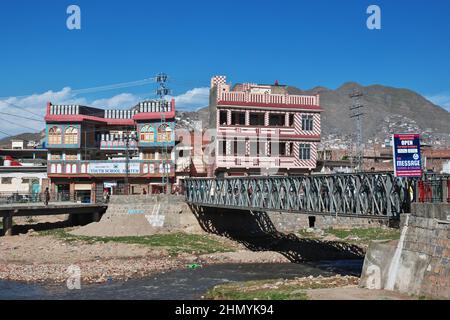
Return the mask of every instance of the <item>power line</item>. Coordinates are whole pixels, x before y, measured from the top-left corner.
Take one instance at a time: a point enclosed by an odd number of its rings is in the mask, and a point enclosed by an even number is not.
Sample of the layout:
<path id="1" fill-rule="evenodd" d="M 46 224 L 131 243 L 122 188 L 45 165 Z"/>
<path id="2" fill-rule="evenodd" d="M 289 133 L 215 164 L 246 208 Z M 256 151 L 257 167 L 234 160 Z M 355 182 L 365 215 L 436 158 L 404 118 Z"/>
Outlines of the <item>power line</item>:
<path id="1" fill-rule="evenodd" d="M 0 114 L 7 115 L 7 116 L 11 116 L 24 119 L 33 121 L 45 123 L 45 121 L 44 120 L 40 120 L 36 119 L 23 116 L 13 114 L 4 112 L 0 112 Z"/>
<path id="2" fill-rule="evenodd" d="M 38 129 L 29 127 L 22 124 L 19 124 L 9 120 L 5 119 L 1 119 L 1 120 L 9 123 L 16 126 L 29 129 L 35 131 L 40 129 Z"/>
<path id="3" fill-rule="evenodd" d="M 75 95 L 82 94 L 99 92 L 104 91 L 114 90 L 124 88 L 140 86 L 150 83 L 155 82 L 155 78 L 149 78 L 137 81 L 127 82 L 115 84 L 103 86 L 93 87 L 89 88 L 72 90 L 72 91 Z"/>
<path id="4" fill-rule="evenodd" d="M 3 100 L 4 101 L 0 101 L 0 103 L 4 103 L 9 105 L 13 107 L 29 113 L 39 117 L 42 118 L 42 115 L 37 114 L 31 111 L 30 111 L 24 107 L 21 107 L 12 103 L 8 102 Z"/>
<path id="5" fill-rule="evenodd" d="M 71 92 L 75 94 L 88 93 L 93 93 L 103 91 L 113 90 L 123 88 L 138 86 L 145 85 L 145 84 L 155 82 L 156 78 L 145 78 L 147 79 L 137 80 L 138 81 L 124 82 L 115 84 L 100 86 L 86 88 L 78 89 L 71 90 Z M 8 99 L 12 97 L 19 98 L 23 98 L 32 96 L 35 94 L 27 94 L 29 95 L 14 96 L 0 97 L 0 100 L 3 100 Z"/>

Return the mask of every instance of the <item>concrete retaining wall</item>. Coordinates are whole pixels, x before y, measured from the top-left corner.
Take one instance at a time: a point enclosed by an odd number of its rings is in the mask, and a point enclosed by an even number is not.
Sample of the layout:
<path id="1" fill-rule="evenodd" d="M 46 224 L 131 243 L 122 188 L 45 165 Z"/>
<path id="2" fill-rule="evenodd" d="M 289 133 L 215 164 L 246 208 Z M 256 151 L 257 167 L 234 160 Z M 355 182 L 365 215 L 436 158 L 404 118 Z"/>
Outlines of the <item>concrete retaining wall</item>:
<path id="1" fill-rule="evenodd" d="M 129 195 L 127 196 L 112 196 L 108 205 L 108 209 L 101 219 L 100 223 L 94 223 L 78 229 L 72 232 L 73 234 L 91 236 L 140 236 L 151 235 L 163 231 L 171 231 L 202 232 L 201 228 L 189 207 L 184 201 L 184 197 L 169 195 Z"/>
<path id="2" fill-rule="evenodd" d="M 108 209 L 103 218 L 109 219 L 115 216 L 122 216 L 133 217 L 137 216 L 145 217 L 148 223 L 154 227 L 177 228 L 186 228 L 188 227 L 200 229 L 197 221 L 195 217 L 192 213 L 189 207 L 184 201 L 184 197 L 181 196 L 163 195 L 147 195 L 125 196 L 112 196 L 109 204 Z"/>
<path id="3" fill-rule="evenodd" d="M 293 213 L 267 212 L 268 215 L 279 232 L 294 232 L 304 228 L 313 227 L 322 229 L 333 228 L 340 228 L 344 229 L 351 228 L 360 228 L 379 227 L 383 225 L 387 225 L 389 221 L 364 218 L 354 218 L 326 215 L 313 215 Z"/>
<path id="4" fill-rule="evenodd" d="M 450 204 L 413 204 L 412 209 L 412 214 L 402 217 L 402 237 L 398 244 L 388 244 L 372 243 L 366 255 L 361 281 L 362 286 L 375 289 L 390 289 L 414 295 L 450 299 Z"/>

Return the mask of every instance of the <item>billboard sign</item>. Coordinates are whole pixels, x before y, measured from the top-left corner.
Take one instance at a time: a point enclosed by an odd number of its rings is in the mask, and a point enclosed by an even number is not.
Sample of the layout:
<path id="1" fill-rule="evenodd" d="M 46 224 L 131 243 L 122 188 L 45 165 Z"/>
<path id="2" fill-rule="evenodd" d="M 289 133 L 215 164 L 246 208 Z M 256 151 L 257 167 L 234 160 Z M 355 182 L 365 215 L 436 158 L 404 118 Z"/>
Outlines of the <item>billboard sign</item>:
<path id="1" fill-rule="evenodd" d="M 89 164 L 88 173 L 91 174 L 126 174 L 126 164 L 123 162 L 93 162 Z M 129 167 L 128 174 L 140 174 L 140 163 L 129 163 Z"/>
<path id="2" fill-rule="evenodd" d="M 422 177 L 422 166 L 420 144 L 420 134 L 393 134 L 393 145 L 394 169 L 396 177 Z"/>

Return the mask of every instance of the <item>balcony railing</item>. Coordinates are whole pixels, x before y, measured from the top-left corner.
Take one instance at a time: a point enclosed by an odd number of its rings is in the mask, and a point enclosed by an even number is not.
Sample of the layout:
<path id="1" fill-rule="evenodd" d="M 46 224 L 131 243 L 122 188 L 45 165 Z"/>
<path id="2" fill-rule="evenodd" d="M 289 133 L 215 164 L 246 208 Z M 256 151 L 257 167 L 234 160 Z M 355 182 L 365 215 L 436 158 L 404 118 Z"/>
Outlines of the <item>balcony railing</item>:
<path id="1" fill-rule="evenodd" d="M 120 135 L 119 135 L 102 134 L 100 140 L 100 149 L 111 150 L 123 150 L 127 149 L 127 142 L 124 136 Z M 128 143 L 128 149 L 137 149 L 137 141 L 130 139 Z"/>
<path id="2" fill-rule="evenodd" d="M 272 94 L 266 94 L 243 92 L 220 92 L 217 97 L 217 101 L 230 102 L 235 102 L 250 103 L 273 104 L 296 105 L 302 105 L 319 106 L 320 104 L 319 95 L 294 95 Z"/>
<path id="3" fill-rule="evenodd" d="M 73 175 L 78 174 L 98 176 L 111 175 L 126 175 L 126 164 L 125 160 L 101 160 L 71 161 L 54 160 L 48 162 L 48 174 L 66 174 Z M 173 160 L 130 160 L 128 166 L 128 174 L 132 176 L 159 175 L 166 173 L 170 175 L 175 174 L 175 165 Z"/>

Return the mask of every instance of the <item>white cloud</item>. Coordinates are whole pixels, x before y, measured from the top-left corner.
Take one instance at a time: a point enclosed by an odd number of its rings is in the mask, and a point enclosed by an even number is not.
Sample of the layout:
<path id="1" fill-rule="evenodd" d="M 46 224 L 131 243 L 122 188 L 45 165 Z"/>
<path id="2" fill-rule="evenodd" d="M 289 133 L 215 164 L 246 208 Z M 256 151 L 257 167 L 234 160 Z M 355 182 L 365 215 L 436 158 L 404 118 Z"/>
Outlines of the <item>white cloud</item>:
<path id="1" fill-rule="evenodd" d="M 123 93 L 107 98 L 92 100 L 76 95 L 70 87 L 66 87 L 58 91 L 48 91 L 43 93 L 26 96 L 16 97 L 12 97 L 0 100 L 0 112 L 3 112 L 20 116 L 40 119 L 44 120 L 47 102 L 55 104 L 77 104 L 90 106 L 100 108 L 113 108 L 128 109 L 144 99 L 134 94 L 127 93 Z M 27 132 L 38 131 L 42 130 L 46 125 L 42 122 L 38 122 L 0 114 L 0 130 L 11 135 Z M 202 88 L 195 88 L 177 96 L 172 97 L 176 100 L 176 108 L 179 110 L 191 110 L 202 107 L 207 106 L 209 99 L 209 88 L 204 87 Z M 9 104 L 17 105 L 19 108 L 14 107 Z M 0 138 L 5 137 L 0 132 Z"/>
<path id="2" fill-rule="evenodd" d="M 86 99 L 75 97 L 70 88 L 66 87 L 61 90 L 56 92 L 52 91 L 48 91 L 40 94 L 35 94 L 23 97 L 11 97 L 6 99 L 0 100 L 0 112 L 8 113 L 19 116 L 43 120 L 45 113 L 47 102 L 51 101 L 52 103 L 59 104 L 82 104 L 86 103 Z M 25 132 L 40 131 L 46 126 L 43 122 L 34 121 L 12 116 L 2 114 L 0 118 L 0 126 L 2 131 L 12 135 Z M 0 136 L 3 137 L 4 133 Z"/>
<path id="3" fill-rule="evenodd" d="M 450 92 L 444 92 L 446 93 L 442 93 L 435 95 L 431 96 L 427 96 L 427 99 L 434 103 L 435 104 L 440 106 L 450 112 Z"/>
<path id="4" fill-rule="evenodd" d="M 207 106 L 209 103 L 209 87 L 201 87 L 199 88 L 195 88 L 190 90 L 185 93 L 174 97 L 175 98 L 176 106 L 177 110 L 191 110 L 196 109 Z"/>
<path id="5" fill-rule="evenodd" d="M 90 105 L 90 106 L 100 108 L 119 108 L 123 109 L 125 108 L 127 109 L 135 105 L 141 100 L 139 97 L 132 94 L 127 93 L 124 93 L 117 95 L 110 98 L 94 100 Z"/>

